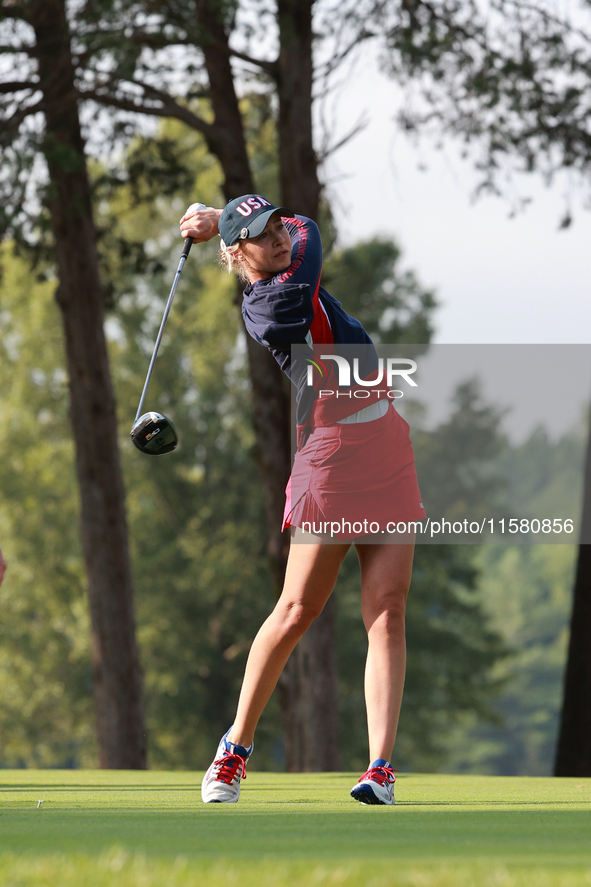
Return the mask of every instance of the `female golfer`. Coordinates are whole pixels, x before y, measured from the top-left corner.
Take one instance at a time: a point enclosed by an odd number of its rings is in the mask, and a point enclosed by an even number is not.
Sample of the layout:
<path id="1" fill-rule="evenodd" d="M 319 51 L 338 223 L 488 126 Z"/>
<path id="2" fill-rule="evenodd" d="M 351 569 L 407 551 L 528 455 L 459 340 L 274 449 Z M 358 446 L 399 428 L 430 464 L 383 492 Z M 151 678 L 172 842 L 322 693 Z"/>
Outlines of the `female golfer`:
<path id="1" fill-rule="evenodd" d="M 269 348 L 298 389 L 298 450 L 287 491 L 284 527 L 297 527 L 343 515 L 343 502 L 353 502 L 355 519 L 368 512 L 382 528 L 385 521 L 415 521 L 424 518 L 407 425 L 388 398 L 371 395 L 371 400 L 340 397 L 336 411 L 322 408 L 317 390 L 306 386 L 306 374 L 293 370 L 291 344 L 325 345 L 354 344 L 372 346 L 369 337 L 359 322 L 345 313 L 338 302 L 319 285 L 323 253 L 317 224 L 282 207 L 276 208 L 260 195 L 248 194 L 230 201 L 222 211 L 212 208 L 188 212 L 181 220 L 181 235 L 204 243 L 220 233 L 222 262 L 249 283 L 244 291 L 243 314 L 248 333 Z M 366 543 L 345 530 L 335 543 L 313 536 L 306 545 L 292 539 L 283 589 L 275 608 L 257 633 L 249 654 L 234 723 L 222 739 L 213 762 L 202 781 L 203 802 L 238 802 L 240 785 L 253 744 L 256 726 L 294 646 L 323 608 L 332 591 L 349 546 L 354 543 L 360 564 L 362 615 L 368 638 L 365 684 L 370 766 L 350 792 L 353 798 L 365 804 L 393 804 L 395 775 L 390 763 L 395 739 L 405 676 L 405 604 L 411 577 L 414 544 Z"/>

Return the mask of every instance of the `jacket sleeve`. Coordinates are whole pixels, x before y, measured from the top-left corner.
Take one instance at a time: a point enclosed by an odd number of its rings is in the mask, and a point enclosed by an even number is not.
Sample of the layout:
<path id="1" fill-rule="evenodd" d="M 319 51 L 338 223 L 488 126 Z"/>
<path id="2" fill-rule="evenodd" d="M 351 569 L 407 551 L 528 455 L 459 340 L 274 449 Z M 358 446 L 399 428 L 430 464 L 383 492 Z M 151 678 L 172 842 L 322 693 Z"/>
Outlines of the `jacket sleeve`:
<path id="1" fill-rule="evenodd" d="M 273 282 L 255 288 L 243 299 L 242 312 L 247 331 L 256 340 L 270 349 L 288 350 L 292 344 L 304 343 L 313 318 L 312 292 L 308 283 L 285 283 L 277 284 Z"/>
<path id="2" fill-rule="evenodd" d="M 314 293 L 319 283 L 322 267 L 322 246 L 319 229 L 315 222 L 304 216 L 283 219 L 290 236 L 292 245 L 291 264 L 286 270 L 281 272 L 273 278 L 273 283 L 290 283 L 294 284 L 307 283 Z"/>

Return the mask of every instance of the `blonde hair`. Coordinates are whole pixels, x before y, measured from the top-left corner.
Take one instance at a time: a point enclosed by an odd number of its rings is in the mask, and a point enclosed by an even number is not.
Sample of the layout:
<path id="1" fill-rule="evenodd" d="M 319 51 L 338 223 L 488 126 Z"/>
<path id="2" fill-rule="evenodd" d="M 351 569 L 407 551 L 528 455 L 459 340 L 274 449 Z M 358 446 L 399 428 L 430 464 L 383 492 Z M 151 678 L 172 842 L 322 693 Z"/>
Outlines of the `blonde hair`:
<path id="1" fill-rule="evenodd" d="M 220 253 L 219 255 L 220 263 L 230 274 L 235 273 L 242 282 L 249 283 L 250 281 L 245 266 L 239 259 L 240 251 L 240 244 L 239 242 L 229 246 L 228 247 L 222 239 L 220 241 Z"/>

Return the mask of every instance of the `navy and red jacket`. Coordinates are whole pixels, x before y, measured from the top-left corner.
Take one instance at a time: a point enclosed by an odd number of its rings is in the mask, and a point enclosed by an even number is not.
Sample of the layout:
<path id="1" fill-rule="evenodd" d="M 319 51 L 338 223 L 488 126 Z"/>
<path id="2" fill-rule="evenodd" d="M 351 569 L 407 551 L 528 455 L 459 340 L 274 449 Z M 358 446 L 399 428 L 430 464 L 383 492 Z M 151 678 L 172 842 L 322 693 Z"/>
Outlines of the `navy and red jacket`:
<path id="1" fill-rule="evenodd" d="M 295 344 L 345 344 L 372 345 L 371 339 L 359 321 L 347 314 L 339 303 L 320 283 L 322 264 L 322 245 L 319 231 L 315 222 L 302 215 L 283 219 L 292 241 L 291 263 L 288 268 L 271 278 L 259 280 L 247 286 L 244 292 L 242 311 L 246 328 L 251 337 L 268 348 L 297 389 L 297 424 L 304 427 L 309 421 L 318 392 L 306 384 L 308 364 L 303 361 L 292 362 L 291 346 Z M 355 402 L 344 409 L 346 415 L 360 408 L 361 404 Z"/>

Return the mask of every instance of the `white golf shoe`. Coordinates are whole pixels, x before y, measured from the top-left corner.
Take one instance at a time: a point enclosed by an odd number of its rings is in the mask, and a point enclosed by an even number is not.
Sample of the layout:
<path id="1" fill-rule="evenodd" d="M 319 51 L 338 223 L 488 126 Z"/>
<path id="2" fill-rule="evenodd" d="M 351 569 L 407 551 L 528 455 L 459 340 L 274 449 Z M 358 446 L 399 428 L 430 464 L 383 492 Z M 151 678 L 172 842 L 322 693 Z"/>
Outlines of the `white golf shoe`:
<path id="1" fill-rule="evenodd" d="M 247 749 L 227 741 L 227 732 L 221 740 L 214 760 L 204 776 L 201 788 L 202 801 L 206 803 L 235 803 L 239 800 L 241 779 L 246 777 L 246 763 L 253 749 L 254 743 Z"/>
<path id="2" fill-rule="evenodd" d="M 361 777 L 351 791 L 351 797 L 365 805 L 395 805 L 394 792 L 395 774 L 389 762 L 383 759 L 377 759 Z"/>

